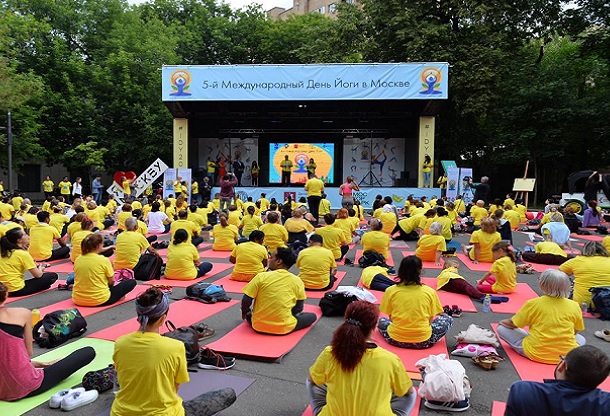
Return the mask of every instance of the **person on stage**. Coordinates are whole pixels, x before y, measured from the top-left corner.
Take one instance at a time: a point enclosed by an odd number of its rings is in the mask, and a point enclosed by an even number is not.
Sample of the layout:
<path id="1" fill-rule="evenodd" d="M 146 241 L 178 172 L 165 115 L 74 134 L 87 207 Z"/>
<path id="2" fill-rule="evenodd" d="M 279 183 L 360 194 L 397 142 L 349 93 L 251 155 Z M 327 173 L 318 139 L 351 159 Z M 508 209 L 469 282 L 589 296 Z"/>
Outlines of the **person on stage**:
<path id="1" fill-rule="evenodd" d="M 309 162 L 305 167 L 307 171 L 307 178 L 310 179 L 316 176 L 316 170 L 317 166 L 313 158 L 310 158 Z"/>
<path id="2" fill-rule="evenodd" d="M 291 181 L 291 170 L 293 166 L 293 163 L 289 160 L 289 156 L 285 155 L 284 159 L 280 164 L 280 165 L 282 172 L 282 177 L 281 181 L 282 185 L 290 185 Z"/>

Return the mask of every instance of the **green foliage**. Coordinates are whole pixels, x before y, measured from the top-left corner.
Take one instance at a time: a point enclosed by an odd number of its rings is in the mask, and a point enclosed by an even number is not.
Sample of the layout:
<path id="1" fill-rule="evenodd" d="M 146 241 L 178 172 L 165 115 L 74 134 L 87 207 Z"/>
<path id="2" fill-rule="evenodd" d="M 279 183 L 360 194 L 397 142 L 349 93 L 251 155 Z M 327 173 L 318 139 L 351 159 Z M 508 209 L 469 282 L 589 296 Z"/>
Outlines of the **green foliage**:
<path id="1" fill-rule="evenodd" d="M 91 169 L 104 170 L 107 162 L 106 156 L 107 156 L 108 149 L 99 146 L 98 142 L 92 141 L 87 141 L 89 142 L 79 144 L 72 149 L 65 152 L 60 159 L 63 164 L 70 170 L 74 170 L 82 168 Z"/>

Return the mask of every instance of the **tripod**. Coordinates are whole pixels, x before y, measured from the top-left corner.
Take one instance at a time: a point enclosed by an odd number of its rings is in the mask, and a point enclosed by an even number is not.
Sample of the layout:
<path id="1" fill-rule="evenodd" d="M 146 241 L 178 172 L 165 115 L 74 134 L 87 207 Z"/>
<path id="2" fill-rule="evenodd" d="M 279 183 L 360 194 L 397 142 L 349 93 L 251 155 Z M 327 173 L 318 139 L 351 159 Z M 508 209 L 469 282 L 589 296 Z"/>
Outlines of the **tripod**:
<path id="1" fill-rule="evenodd" d="M 370 187 L 376 186 L 379 187 L 383 187 L 380 181 L 373 171 L 373 158 L 372 135 L 369 140 L 370 161 L 369 162 L 369 171 L 359 183 L 359 185 L 364 184 Z"/>

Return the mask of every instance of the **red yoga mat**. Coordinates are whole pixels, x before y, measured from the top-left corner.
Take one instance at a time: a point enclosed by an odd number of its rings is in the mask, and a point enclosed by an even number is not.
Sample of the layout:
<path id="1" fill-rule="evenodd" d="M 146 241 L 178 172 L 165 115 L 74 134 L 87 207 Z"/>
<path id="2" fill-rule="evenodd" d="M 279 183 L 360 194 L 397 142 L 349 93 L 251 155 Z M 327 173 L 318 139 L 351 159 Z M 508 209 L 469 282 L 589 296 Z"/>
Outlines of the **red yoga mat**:
<path id="1" fill-rule="evenodd" d="M 560 267 L 555 265 L 537 264 L 539 263 L 526 262 L 526 263 L 531 265 L 534 270 L 541 273 L 548 269 L 557 269 Z"/>
<path id="2" fill-rule="evenodd" d="M 478 264 L 474 264 L 472 260 L 467 256 L 462 253 L 458 253 L 457 256 L 466 266 L 469 270 L 474 271 L 487 272 L 491 269 L 492 263 L 479 262 Z"/>
<path id="3" fill-rule="evenodd" d="M 428 261 L 427 261 L 423 261 L 423 268 L 424 270 L 429 269 L 442 269 L 444 265 L 438 266 L 434 264 L 436 263 Z M 402 256 L 405 257 L 413 255 L 415 255 L 415 252 L 407 251 L 402 251 Z M 444 264 L 444 261 L 441 257 L 441 263 Z"/>
<path id="4" fill-rule="evenodd" d="M 220 263 L 214 263 L 211 272 L 200 278 L 191 280 L 174 280 L 163 278 L 156 280 L 151 280 L 142 282 L 143 284 L 148 285 L 162 284 L 171 286 L 176 287 L 186 287 L 198 282 L 214 277 L 232 268 L 234 264 Z"/>
<path id="5" fill-rule="evenodd" d="M 86 317 L 121 304 L 134 300 L 146 288 L 137 287 L 130 292 L 122 299 L 112 305 L 93 307 L 77 306 L 71 298 L 63 301 L 40 308 L 40 314 L 44 317 L 48 313 L 59 310 L 71 309 L 72 308 L 77 308 L 83 317 Z"/>
<path id="6" fill-rule="evenodd" d="M 391 251 L 388 251 L 388 257 L 386 260 L 387 265 L 394 267 L 394 263 Z M 364 250 L 360 249 L 356 251 L 355 260 L 354 260 L 357 265 L 360 257 L 362 257 L 363 251 Z"/>
<path id="7" fill-rule="evenodd" d="M 417 350 L 419 349 L 411 349 L 395 347 L 387 343 L 383 337 L 378 331 L 374 331 L 372 338 L 379 346 L 397 355 L 400 359 L 408 372 L 420 372 L 414 364 L 421 359 L 426 358 L 430 355 L 444 354 L 449 357 L 445 336 L 436 344 L 432 348 Z"/>
<path id="8" fill-rule="evenodd" d="M 213 315 L 231 307 L 239 303 L 236 299 L 229 302 L 219 302 L 212 304 L 204 304 L 199 302 L 187 300 L 181 300 L 176 302 L 171 303 L 167 319 L 172 321 L 176 327 L 187 326 L 208 318 Z M 129 320 L 120 323 L 106 328 L 102 330 L 88 335 L 87 337 L 115 341 L 121 336 L 136 331 L 139 327 L 136 317 L 135 308 Z"/>
<path id="9" fill-rule="evenodd" d="M 604 236 L 598 235 L 582 235 L 574 233 L 572 233 L 571 236 L 571 238 L 573 238 L 591 241 L 597 241 L 601 242 L 604 238 Z"/>
<path id="10" fill-rule="evenodd" d="M 498 335 L 498 339 L 501 343 L 509 359 L 512 363 L 519 376 L 522 380 L 542 382 L 545 379 L 554 379 L 554 371 L 557 365 L 539 363 L 532 361 L 525 357 L 519 354 L 513 349 L 503 340 Z M 605 391 L 610 391 L 610 378 L 608 378 L 598 387 Z M 497 323 L 490 324 L 497 335 Z"/>
<path id="11" fill-rule="evenodd" d="M 49 289 L 29 295 L 11 298 L 7 298 L 4 303 L 5 304 L 9 304 L 9 303 L 23 299 L 29 298 L 33 296 L 35 296 L 40 293 L 43 293 L 47 291 L 53 290 L 57 288 L 59 284 L 65 284 L 65 280 L 58 280 L 54 283 L 53 283 Z"/>
<path id="12" fill-rule="evenodd" d="M 292 350 L 313 326 L 285 335 L 269 335 L 256 333 L 247 322 L 243 322 L 220 339 L 209 344 L 208 347 L 218 352 L 247 359 L 257 359 L 265 361 L 277 361 Z M 318 319 L 321 317 L 321 309 L 317 306 L 305 304 L 303 311 L 315 313 Z"/>
<path id="13" fill-rule="evenodd" d="M 503 416 L 506 408 L 506 404 L 505 402 L 493 401 L 492 406 L 491 416 Z"/>
<path id="14" fill-rule="evenodd" d="M 508 294 L 497 295 L 500 296 L 504 296 L 509 298 L 508 302 L 497 304 L 491 304 L 491 311 L 498 313 L 509 313 L 513 314 L 517 312 L 527 300 L 538 298 L 538 294 L 526 283 L 518 283 L 515 292 Z"/>
<path id="15" fill-rule="evenodd" d="M 45 272 L 66 273 L 70 273 L 74 271 L 74 264 L 69 260 L 65 261 L 67 262 L 56 264 L 54 264 L 45 269 Z"/>
<path id="16" fill-rule="evenodd" d="M 205 251 L 200 251 L 200 258 L 205 261 L 209 261 L 206 259 L 229 259 L 231 254 L 231 251 L 221 251 L 207 250 L 203 250 Z"/>

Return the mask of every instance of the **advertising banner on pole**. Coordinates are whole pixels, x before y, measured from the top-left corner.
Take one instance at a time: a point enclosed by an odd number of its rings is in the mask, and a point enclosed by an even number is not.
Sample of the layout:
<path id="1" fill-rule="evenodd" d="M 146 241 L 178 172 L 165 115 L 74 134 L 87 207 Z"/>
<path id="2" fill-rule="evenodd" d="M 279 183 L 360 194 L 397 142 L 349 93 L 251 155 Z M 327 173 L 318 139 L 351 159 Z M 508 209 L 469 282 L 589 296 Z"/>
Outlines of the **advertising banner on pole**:
<path id="1" fill-rule="evenodd" d="M 455 201 L 458 194 L 459 188 L 460 173 L 460 169 L 456 167 L 449 167 L 447 170 L 447 190 L 446 195 L 448 200 L 451 202 Z"/>
<path id="2" fill-rule="evenodd" d="M 460 179 L 459 183 L 460 187 L 459 191 L 463 198 L 465 204 L 467 205 L 472 202 L 473 196 L 473 192 L 470 186 L 470 181 L 472 178 L 472 168 L 460 168 Z"/>

